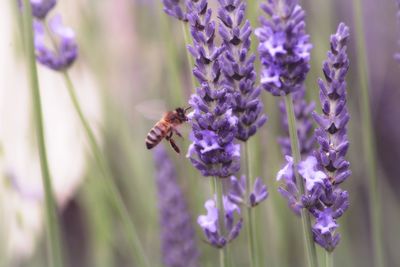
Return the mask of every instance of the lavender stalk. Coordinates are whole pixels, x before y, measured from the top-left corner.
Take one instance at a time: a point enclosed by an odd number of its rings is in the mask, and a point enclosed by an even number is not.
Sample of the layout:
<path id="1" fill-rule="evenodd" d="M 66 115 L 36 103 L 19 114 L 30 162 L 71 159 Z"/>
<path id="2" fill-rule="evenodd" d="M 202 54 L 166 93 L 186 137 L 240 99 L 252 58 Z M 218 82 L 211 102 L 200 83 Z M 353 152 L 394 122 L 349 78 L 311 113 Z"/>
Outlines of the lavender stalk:
<path id="1" fill-rule="evenodd" d="M 256 34 L 259 39 L 260 43 L 258 48 L 262 65 L 261 83 L 263 88 L 275 96 L 282 96 L 285 102 L 290 138 L 292 156 L 290 165 L 287 169 L 293 168 L 293 172 L 295 179 L 295 183 L 291 186 L 295 188 L 297 183 L 301 195 L 305 194 L 304 184 L 298 172 L 298 165 L 301 159 L 298 135 L 296 124 L 296 119 L 293 107 L 292 93 L 299 91 L 302 87 L 306 76 L 310 68 L 310 51 L 312 46 L 309 42 L 309 37 L 305 32 L 305 14 L 301 7 L 296 3 L 299 1 L 279 1 L 274 0 L 267 1 L 261 6 L 268 18 L 261 17 L 260 19 L 262 26 L 256 30 Z M 310 216 L 306 209 L 300 206 L 299 210 L 301 214 L 304 235 L 304 239 L 309 265 L 313 267 L 317 266 L 316 251 L 312 237 Z"/>
<path id="2" fill-rule="evenodd" d="M 247 5 L 245 1 L 237 0 L 233 1 L 227 0 L 219 0 L 218 16 L 221 22 L 219 32 L 223 40 L 225 51 L 222 58 L 222 65 L 223 83 L 234 89 L 235 95 L 235 106 L 233 110 L 238 119 L 238 131 L 235 137 L 244 143 L 246 170 L 246 197 L 250 196 L 252 187 L 254 182 L 250 171 L 248 146 L 247 142 L 249 138 L 253 136 L 259 128 L 263 126 L 267 119 L 263 112 L 263 106 L 260 97 L 261 89 L 255 86 L 256 74 L 254 68 L 255 55 L 250 53 L 252 28 L 249 21 L 245 19 L 245 14 Z M 246 226 L 248 234 L 248 245 L 250 261 L 250 266 L 258 266 L 258 252 L 255 229 L 253 220 L 254 212 L 253 206 L 248 205 L 247 210 L 247 222 Z"/>
<path id="3" fill-rule="evenodd" d="M 362 140 L 366 170 L 365 174 L 369 177 L 370 214 L 372 225 L 372 232 L 374 260 L 374 266 L 386 266 L 383 250 L 382 220 L 381 209 L 382 211 L 381 198 L 381 187 L 378 181 L 376 162 L 377 164 L 375 138 L 370 105 L 370 97 L 369 93 L 370 89 L 369 72 L 368 68 L 365 33 L 363 23 L 362 4 L 360 0 L 353 0 L 353 6 L 355 21 L 355 25 L 357 52 L 357 68 L 359 72 L 359 81 L 361 97 L 361 112 Z"/>
<path id="4" fill-rule="evenodd" d="M 193 73 L 200 85 L 196 89 L 196 93 L 192 95 L 189 101 L 193 111 L 189 116 L 192 127 L 191 139 L 192 143 L 188 150 L 187 156 L 195 168 L 205 177 L 213 177 L 216 194 L 216 199 L 211 199 L 206 202 L 207 215 L 203 215 L 198 218 L 198 223 L 202 227 L 208 242 L 213 246 L 220 248 L 222 267 L 230 264 L 225 252 L 225 246 L 237 237 L 243 224 L 241 218 L 235 223 L 234 211 L 240 212 L 239 207 L 229 201 L 222 191 L 222 178 L 226 178 L 238 171 L 240 167 L 240 145 L 235 143 L 235 138 L 238 132 L 238 119 L 234 112 L 234 90 L 224 83 L 221 78 L 221 56 L 225 50 L 225 46 L 220 46 L 215 43 L 216 24 L 212 17 L 212 10 L 208 6 L 208 0 L 188 1 L 188 8 L 190 12 L 187 17 L 189 21 L 193 45 L 188 48 L 195 61 Z"/>
<path id="5" fill-rule="evenodd" d="M 52 188 L 51 176 L 48 165 L 44 130 L 42 113 L 41 98 L 39 86 L 37 70 L 35 60 L 33 28 L 30 0 L 23 0 L 25 11 L 23 14 L 24 29 L 25 31 L 24 36 L 27 52 L 29 58 L 28 62 L 32 92 L 32 97 L 37 134 L 43 185 L 45 195 L 46 211 L 46 219 L 48 235 L 48 246 L 49 265 L 56 267 L 63 267 L 63 259 L 61 241 L 57 211 L 57 209 Z"/>

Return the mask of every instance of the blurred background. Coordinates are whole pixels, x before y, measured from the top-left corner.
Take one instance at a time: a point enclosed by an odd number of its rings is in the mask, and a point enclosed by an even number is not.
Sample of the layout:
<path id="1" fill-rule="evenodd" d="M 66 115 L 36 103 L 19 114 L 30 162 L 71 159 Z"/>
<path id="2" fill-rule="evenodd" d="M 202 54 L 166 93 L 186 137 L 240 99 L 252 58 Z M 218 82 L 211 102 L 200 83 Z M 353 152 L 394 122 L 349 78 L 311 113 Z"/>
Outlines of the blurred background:
<path id="1" fill-rule="evenodd" d="M 64 22 L 76 31 L 79 48 L 79 57 L 70 71 L 83 109 L 103 146 L 113 174 L 152 266 L 161 266 L 158 206 L 152 152 L 145 149 L 144 139 L 157 118 L 166 110 L 185 105 L 193 89 L 191 85 L 190 67 L 187 62 L 181 23 L 167 16 L 162 10 L 161 0 L 76 0 L 72 1 L 60 1 L 50 15 L 61 12 Z M 15 267 L 23 266 L 36 267 L 46 266 L 44 203 L 39 161 L 35 136 L 29 86 L 18 23 L 20 15 L 13 1 L 1 1 L 0 84 L 0 266 Z M 83 131 L 70 101 L 62 77 L 38 64 L 50 168 L 59 211 L 67 267 L 102 266 L 135 266 L 119 216 L 107 199 Z M 399 66 L 392 56 L 398 51 L 399 27 L 396 23 L 397 6 L 395 0 L 363 0 L 363 13 L 371 88 L 371 103 L 377 147 L 377 162 L 382 195 L 382 218 L 384 225 L 384 253 L 388 266 L 400 266 L 400 137 L 400 113 Z M 258 207 L 257 213 L 260 252 L 263 256 L 263 266 L 295 267 L 303 266 L 304 260 L 300 219 L 294 216 L 276 190 L 279 184 L 274 179 L 283 161 L 276 138 L 282 131 L 279 120 L 278 100 L 267 93 L 262 93 L 269 121 L 250 142 L 252 147 L 251 162 L 254 174 L 261 177 L 268 186 L 270 195 L 267 201 Z M 361 141 L 363 133 L 360 127 L 360 90 L 356 60 L 355 37 L 351 36 L 349 45 L 350 71 L 348 78 L 348 99 L 351 116 L 349 135 L 351 145 L 348 157 L 353 174 L 343 186 L 350 192 L 351 207 L 339 221 L 342 240 L 334 254 L 336 266 L 373 266 L 367 189 L 368 185 Z M 350 0 L 320 1 L 304 0 L 300 1 L 307 13 L 307 28 L 313 43 L 311 71 L 306 82 L 308 99 L 318 102 L 318 90 L 316 79 L 322 75 L 321 65 L 329 48 L 329 37 L 336 29 L 339 22 L 343 21 L 354 31 L 353 7 Z M 184 152 L 179 156 L 168 149 L 178 171 L 178 180 L 186 196 L 194 224 L 198 215 L 204 213 L 203 203 L 210 195 L 208 179 L 201 177 L 184 156 L 189 144 L 187 140 L 179 144 Z M 204 242 L 201 230 L 196 226 L 201 266 L 217 266 L 219 253 Z M 231 245 L 234 266 L 246 266 L 248 262 L 245 230 Z M 260 13 L 259 1 L 250 0 L 248 16 L 254 28 Z M 190 127 L 183 126 L 184 137 L 189 135 Z"/>

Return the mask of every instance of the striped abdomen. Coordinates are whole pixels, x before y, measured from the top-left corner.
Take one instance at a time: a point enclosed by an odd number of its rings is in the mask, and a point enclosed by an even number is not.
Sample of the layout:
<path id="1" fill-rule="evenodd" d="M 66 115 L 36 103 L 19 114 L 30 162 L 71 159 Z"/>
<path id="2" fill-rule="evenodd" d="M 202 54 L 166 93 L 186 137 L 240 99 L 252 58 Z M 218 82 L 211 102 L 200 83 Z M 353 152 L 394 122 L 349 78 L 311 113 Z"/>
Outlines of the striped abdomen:
<path id="1" fill-rule="evenodd" d="M 161 120 L 151 129 L 147 136 L 145 141 L 147 149 L 150 149 L 154 147 L 161 142 L 163 138 L 165 138 L 170 131 L 171 129 L 171 125 L 167 122 L 163 120 Z"/>

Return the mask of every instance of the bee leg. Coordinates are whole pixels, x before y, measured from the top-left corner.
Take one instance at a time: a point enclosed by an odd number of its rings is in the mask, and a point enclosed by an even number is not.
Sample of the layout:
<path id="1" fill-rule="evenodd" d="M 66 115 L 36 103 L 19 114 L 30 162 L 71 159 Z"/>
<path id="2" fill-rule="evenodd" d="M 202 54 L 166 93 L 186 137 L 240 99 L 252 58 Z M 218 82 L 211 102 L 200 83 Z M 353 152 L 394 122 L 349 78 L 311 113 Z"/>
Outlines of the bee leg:
<path id="1" fill-rule="evenodd" d="M 174 150 L 179 154 L 180 154 L 180 150 L 178 146 L 176 145 L 175 141 L 171 138 L 170 137 L 169 141 Z"/>
<path id="2" fill-rule="evenodd" d="M 174 128 L 173 130 L 175 134 L 182 138 L 183 138 L 182 134 L 176 129 Z"/>
<path id="3" fill-rule="evenodd" d="M 170 141 L 171 137 L 172 139 L 173 134 L 172 130 L 170 133 L 166 135 L 165 139 L 168 141 Z"/>

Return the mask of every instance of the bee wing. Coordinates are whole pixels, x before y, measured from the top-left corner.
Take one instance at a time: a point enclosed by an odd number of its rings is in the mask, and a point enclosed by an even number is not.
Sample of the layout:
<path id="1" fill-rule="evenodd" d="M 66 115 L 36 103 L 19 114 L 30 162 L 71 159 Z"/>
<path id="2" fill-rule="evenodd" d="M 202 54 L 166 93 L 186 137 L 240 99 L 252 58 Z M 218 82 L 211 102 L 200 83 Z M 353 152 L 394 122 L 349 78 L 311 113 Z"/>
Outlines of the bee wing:
<path id="1" fill-rule="evenodd" d="M 149 99 L 151 100 L 146 100 L 138 104 L 137 104 L 135 108 L 137 112 L 147 119 L 155 121 L 160 120 L 167 109 L 165 101 L 161 99 Z"/>

